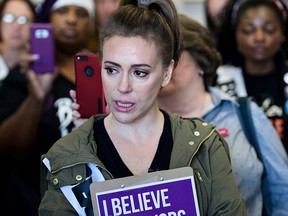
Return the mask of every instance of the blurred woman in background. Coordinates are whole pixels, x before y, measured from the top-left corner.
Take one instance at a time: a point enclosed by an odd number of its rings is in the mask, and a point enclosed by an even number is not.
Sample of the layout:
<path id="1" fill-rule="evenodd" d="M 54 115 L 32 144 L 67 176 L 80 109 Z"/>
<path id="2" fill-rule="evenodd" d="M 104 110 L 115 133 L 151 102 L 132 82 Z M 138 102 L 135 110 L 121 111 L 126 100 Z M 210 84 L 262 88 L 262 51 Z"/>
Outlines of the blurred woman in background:
<path id="1" fill-rule="evenodd" d="M 7 209 L 15 215 L 38 215 L 37 210 L 40 200 L 40 156 L 49 149 L 55 141 L 73 130 L 74 126 L 72 120 L 72 111 L 70 107 L 72 101 L 69 95 L 69 90 L 75 86 L 74 55 L 79 52 L 86 51 L 85 45 L 90 26 L 94 21 L 94 2 L 91 0 L 80 1 L 76 0 L 47 0 L 43 4 L 37 18 L 37 22 L 45 22 L 51 23 L 53 29 L 55 52 L 55 70 L 42 74 L 36 74 L 30 66 L 32 61 L 36 59 L 26 50 L 21 59 L 21 67 L 16 67 L 12 70 L 4 81 L 0 93 L 0 151 L 3 166 L 5 169 L 5 179 L 1 179 L 1 184 L 4 188 L 7 196 L 3 198 L 5 202 L 1 202 Z M 15 208 L 15 204 L 23 205 L 23 208 Z M 24 214 L 26 209 L 31 212 Z"/>
<path id="2" fill-rule="evenodd" d="M 1 19 L 0 24 L 0 37 L 1 41 L 0 50 L 0 88 L 1 90 L 2 81 L 8 76 L 9 70 L 16 66 L 19 62 L 22 54 L 25 49 L 30 37 L 30 24 L 34 21 L 35 17 L 35 12 L 34 5 L 28 0 L 2 0 L 0 6 L 0 15 Z"/>
<path id="3" fill-rule="evenodd" d="M 223 47 L 231 48 L 229 59 L 224 66 L 219 68 L 217 72 L 218 76 L 217 81 L 217 86 L 222 90 L 228 93 L 232 96 L 252 96 L 255 101 L 264 112 L 274 126 L 287 151 L 288 147 L 288 71 L 286 55 L 287 49 L 287 11 L 285 5 L 279 0 L 274 1 L 270 0 L 246 0 L 240 5 L 238 10 L 234 12 L 234 18 L 230 20 L 234 30 L 230 36 L 235 42 L 231 44 L 227 41 L 223 41 Z"/>

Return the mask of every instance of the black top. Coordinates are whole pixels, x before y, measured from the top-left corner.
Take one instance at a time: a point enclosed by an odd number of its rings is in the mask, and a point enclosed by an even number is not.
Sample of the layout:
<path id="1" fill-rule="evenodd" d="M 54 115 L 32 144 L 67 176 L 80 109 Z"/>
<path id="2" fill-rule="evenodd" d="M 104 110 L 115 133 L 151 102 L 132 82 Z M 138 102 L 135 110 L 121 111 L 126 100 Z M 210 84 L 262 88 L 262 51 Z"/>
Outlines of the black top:
<path id="1" fill-rule="evenodd" d="M 0 209 L 5 212 L 4 215 L 38 215 L 38 209 L 41 198 L 40 195 L 40 170 L 41 160 L 40 156 L 48 151 L 55 141 L 59 139 L 63 136 L 72 131 L 74 127 L 72 116 L 72 111 L 70 106 L 73 103 L 68 91 L 76 87 L 72 83 L 60 74 L 55 78 L 50 94 L 47 97 L 41 114 L 41 118 L 37 130 L 37 138 L 35 143 L 31 143 L 31 148 L 27 150 L 27 155 L 23 154 L 21 158 L 17 160 L 8 153 L 1 153 L 0 158 L 1 165 L 0 166 L 2 175 L 6 177 L 0 180 L 1 185 L 0 189 L 3 189 L 0 194 Z M 21 73 L 19 64 L 11 70 L 6 78 L 3 82 L 0 91 L 0 124 L 6 119 L 15 113 L 26 98 L 28 94 L 27 81 L 26 77 Z M 17 202 L 17 208 L 14 207 Z"/>
<path id="2" fill-rule="evenodd" d="M 274 71 L 266 75 L 256 76 L 258 75 L 251 75 L 244 71 L 243 72 L 244 77 L 247 93 L 248 95 L 253 96 L 256 102 L 262 107 L 263 107 L 263 102 L 268 99 L 271 101 L 271 104 L 276 104 L 280 107 L 283 103 L 283 92 L 282 85 L 281 87 L 278 83 L 277 71 Z"/>
<path id="3" fill-rule="evenodd" d="M 122 160 L 110 138 L 105 128 L 104 123 L 104 118 L 95 122 L 94 127 L 95 134 L 95 138 L 97 145 L 97 154 L 99 158 L 103 163 L 106 168 L 110 171 L 114 178 L 118 178 L 125 177 L 134 175 L 131 172 Z M 160 138 L 158 147 L 155 155 L 151 165 L 148 171 L 146 172 L 150 172 L 162 170 L 169 170 L 170 159 L 172 151 L 173 145 L 173 141 L 169 116 L 163 112 L 164 116 L 164 127 Z"/>

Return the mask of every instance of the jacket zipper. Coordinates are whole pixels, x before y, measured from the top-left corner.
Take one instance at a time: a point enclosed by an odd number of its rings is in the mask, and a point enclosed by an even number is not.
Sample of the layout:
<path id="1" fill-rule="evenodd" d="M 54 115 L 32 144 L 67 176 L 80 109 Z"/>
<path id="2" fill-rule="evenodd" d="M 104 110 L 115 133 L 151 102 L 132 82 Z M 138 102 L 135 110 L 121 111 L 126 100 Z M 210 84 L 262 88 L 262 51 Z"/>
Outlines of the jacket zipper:
<path id="1" fill-rule="evenodd" d="M 199 150 L 201 146 L 204 142 L 205 141 L 214 133 L 215 129 L 215 127 L 200 143 L 197 147 L 197 148 L 196 150 L 190 158 L 189 160 L 189 164 L 187 165 L 191 166 L 192 162 L 192 160 L 196 154 Z M 201 173 L 196 171 L 196 174 L 198 175 L 196 175 L 200 182 L 203 182 L 203 177 L 202 179 Z"/>

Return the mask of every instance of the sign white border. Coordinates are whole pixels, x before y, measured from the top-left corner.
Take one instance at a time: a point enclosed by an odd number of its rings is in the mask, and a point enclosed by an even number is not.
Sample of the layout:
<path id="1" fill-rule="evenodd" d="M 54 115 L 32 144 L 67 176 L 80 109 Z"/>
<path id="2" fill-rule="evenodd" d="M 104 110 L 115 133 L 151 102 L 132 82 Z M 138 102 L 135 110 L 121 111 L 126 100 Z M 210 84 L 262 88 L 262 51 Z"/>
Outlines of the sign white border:
<path id="1" fill-rule="evenodd" d="M 101 215 L 101 213 L 99 211 L 100 208 L 98 200 L 98 196 L 105 194 L 111 194 L 116 192 L 125 191 L 141 188 L 147 187 L 155 185 L 165 184 L 167 183 L 180 181 L 185 180 L 191 180 L 192 191 L 195 205 L 196 215 L 199 216 L 200 216 L 199 209 L 197 194 L 196 188 L 195 185 L 195 181 L 193 176 L 188 176 L 190 177 L 184 177 L 166 180 L 165 180 L 154 182 L 138 185 L 129 186 L 121 188 L 109 190 L 110 191 L 96 192 L 97 193 L 93 194 L 93 197 L 95 194 L 97 206 L 99 216 L 107 216 L 105 215 Z"/>

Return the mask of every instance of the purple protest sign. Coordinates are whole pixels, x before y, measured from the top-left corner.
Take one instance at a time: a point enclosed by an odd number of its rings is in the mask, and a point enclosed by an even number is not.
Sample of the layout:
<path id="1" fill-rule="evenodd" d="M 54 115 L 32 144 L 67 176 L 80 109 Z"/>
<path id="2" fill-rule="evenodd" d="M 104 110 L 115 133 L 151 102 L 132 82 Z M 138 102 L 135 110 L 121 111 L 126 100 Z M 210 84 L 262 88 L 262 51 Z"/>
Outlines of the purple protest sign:
<path id="1" fill-rule="evenodd" d="M 101 216 L 118 216 L 122 215 L 143 216 L 180 216 L 184 215 L 195 216 L 199 215 L 198 204 L 193 177 L 184 177 L 186 178 L 172 179 L 174 180 L 156 182 L 148 184 L 108 191 L 96 193 L 96 200 L 98 208 L 98 214 Z"/>

